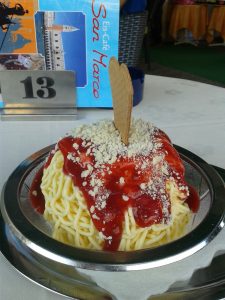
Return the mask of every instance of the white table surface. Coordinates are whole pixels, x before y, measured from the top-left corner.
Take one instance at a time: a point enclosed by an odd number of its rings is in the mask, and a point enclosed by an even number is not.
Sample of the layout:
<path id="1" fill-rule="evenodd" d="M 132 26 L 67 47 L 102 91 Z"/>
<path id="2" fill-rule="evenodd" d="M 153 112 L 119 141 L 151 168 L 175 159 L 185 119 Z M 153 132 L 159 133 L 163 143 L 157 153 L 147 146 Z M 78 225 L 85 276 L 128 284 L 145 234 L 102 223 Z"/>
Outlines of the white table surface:
<path id="1" fill-rule="evenodd" d="M 220 167 L 225 168 L 225 90 L 222 88 L 186 80 L 164 77 L 147 75 L 145 79 L 144 98 L 141 103 L 133 109 L 133 117 L 141 117 L 152 122 L 166 132 L 174 143 L 187 149 L 200 156 L 209 163 Z M 20 162 L 34 152 L 46 146 L 55 142 L 62 136 L 72 128 L 83 122 L 90 122 L 99 119 L 112 118 L 112 110 L 106 109 L 80 109 L 78 119 L 73 121 L 0 121 L 0 190 L 10 174 Z M 21 300 L 61 300 L 65 298 L 44 289 L 31 282 L 15 271 L 5 259 L 0 253 L 0 300 L 10 300 L 14 299 Z"/>

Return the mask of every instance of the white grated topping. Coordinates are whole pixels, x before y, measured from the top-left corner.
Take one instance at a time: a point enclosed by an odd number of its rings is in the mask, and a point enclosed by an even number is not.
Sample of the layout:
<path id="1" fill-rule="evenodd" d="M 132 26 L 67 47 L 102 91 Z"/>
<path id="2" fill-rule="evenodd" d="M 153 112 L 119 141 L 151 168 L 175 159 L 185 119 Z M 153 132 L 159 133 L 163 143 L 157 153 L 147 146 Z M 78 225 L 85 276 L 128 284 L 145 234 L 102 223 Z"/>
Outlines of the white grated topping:
<path id="1" fill-rule="evenodd" d="M 141 183 L 140 186 L 141 189 L 144 190 L 146 189 L 147 184 L 145 183 Z"/>
<path id="2" fill-rule="evenodd" d="M 125 183 L 125 181 L 124 177 L 120 177 L 119 182 L 121 185 Z"/>
<path id="3" fill-rule="evenodd" d="M 74 149 L 78 150 L 79 146 L 79 144 L 75 143 L 74 142 L 73 147 Z"/>
<path id="4" fill-rule="evenodd" d="M 90 208 L 90 212 L 93 213 L 95 211 L 95 207 L 92 205 Z"/>
<path id="5" fill-rule="evenodd" d="M 100 220 L 100 218 L 95 214 L 93 214 L 92 217 L 93 219 Z"/>
<path id="6" fill-rule="evenodd" d="M 102 164 L 107 163 L 111 164 L 115 162 L 118 156 L 123 156 L 134 157 L 140 155 L 147 156 L 154 148 L 154 146 L 158 147 L 161 145 L 153 145 L 151 137 L 153 133 L 156 128 L 150 122 L 146 122 L 140 119 L 136 120 L 132 120 L 130 131 L 129 140 L 129 144 L 127 147 L 121 140 L 120 135 L 118 131 L 115 127 L 113 122 L 109 120 L 105 120 L 91 125 L 83 125 L 75 129 L 72 133 L 73 137 L 78 137 L 83 139 L 82 146 L 87 147 L 90 142 L 94 145 L 91 152 L 94 156 L 96 163 L 95 168 Z"/>
<path id="7" fill-rule="evenodd" d="M 153 165 L 156 165 L 162 161 L 163 157 L 161 154 L 161 156 L 159 155 L 154 157 L 153 158 L 153 162 L 152 160 Z"/>
<path id="8" fill-rule="evenodd" d="M 34 190 L 33 192 L 32 190 L 32 194 L 33 196 L 37 196 L 38 194 L 36 190 Z"/>
<path id="9" fill-rule="evenodd" d="M 105 236 L 102 232 L 99 232 L 99 235 L 100 239 L 105 240 L 112 240 L 112 236 L 107 236 L 109 237 Z"/>
<path id="10" fill-rule="evenodd" d="M 123 195 L 122 198 L 124 201 L 128 201 L 129 199 L 129 197 L 125 195 Z"/>
<path id="11" fill-rule="evenodd" d="M 84 170 L 83 172 L 82 170 L 81 177 L 83 178 L 88 177 L 86 176 L 90 175 L 91 171 L 90 173 L 90 170 Z"/>

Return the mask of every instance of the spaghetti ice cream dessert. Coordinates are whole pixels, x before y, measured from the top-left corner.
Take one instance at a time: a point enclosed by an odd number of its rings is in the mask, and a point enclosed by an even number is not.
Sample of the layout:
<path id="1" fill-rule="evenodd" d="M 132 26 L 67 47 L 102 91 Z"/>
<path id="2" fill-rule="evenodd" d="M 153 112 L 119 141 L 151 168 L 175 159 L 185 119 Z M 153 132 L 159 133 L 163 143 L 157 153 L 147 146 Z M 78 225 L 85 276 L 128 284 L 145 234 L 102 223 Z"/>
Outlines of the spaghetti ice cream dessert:
<path id="1" fill-rule="evenodd" d="M 49 156 L 42 170 L 36 176 L 31 187 L 30 195 L 32 203 L 37 207 L 37 203 L 44 203 L 43 209 L 38 208 L 43 214 L 45 219 L 53 225 L 53 237 L 61 242 L 81 248 L 94 249 L 130 251 L 158 246 L 176 239 L 184 235 L 188 224 L 193 214 L 198 210 L 199 200 L 195 191 L 185 183 L 184 174 L 185 170 L 182 161 L 167 135 L 149 122 L 138 119 L 132 121 L 129 136 L 129 142 L 127 146 L 122 142 L 118 131 L 115 127 L 113 121 L 102 121 L 89 125 L 83 125 L 77 128 L 70 134 L 60 140 Z"/>

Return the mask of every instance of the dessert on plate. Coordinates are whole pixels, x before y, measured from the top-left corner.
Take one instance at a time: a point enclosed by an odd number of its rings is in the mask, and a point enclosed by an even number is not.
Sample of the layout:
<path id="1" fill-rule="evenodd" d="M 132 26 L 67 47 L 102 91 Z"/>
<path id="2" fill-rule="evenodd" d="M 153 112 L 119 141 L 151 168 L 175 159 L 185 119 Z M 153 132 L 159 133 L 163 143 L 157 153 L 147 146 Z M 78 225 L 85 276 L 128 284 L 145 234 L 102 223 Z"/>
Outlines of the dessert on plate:
<path id="1" fill-rule="evenodd" d="M 61 139 L 50 154 L 43 168 L 37 174 L 31 186 L 30 197 L 33 205 L 53 225 L 53 237 L 62 242 L 77 247 L 100 250 L 123 251 L 130 251 L 153 247 L 167 243 L 180 237 L 185 234 L 188 225 L 194 213 L 198 211 L 199 201 L 196 191 L 185 182 L 185 170 L 182 160 L 166 134 L 149 122 L 138 119 L 133 119 L 131 124 L 129 138 L 129 142 L 127 146 L 122 142 L 118 131 L 111 120 L 105 120 L 89 125 L 82 125 L 74 129 L 71 134 Z"/>

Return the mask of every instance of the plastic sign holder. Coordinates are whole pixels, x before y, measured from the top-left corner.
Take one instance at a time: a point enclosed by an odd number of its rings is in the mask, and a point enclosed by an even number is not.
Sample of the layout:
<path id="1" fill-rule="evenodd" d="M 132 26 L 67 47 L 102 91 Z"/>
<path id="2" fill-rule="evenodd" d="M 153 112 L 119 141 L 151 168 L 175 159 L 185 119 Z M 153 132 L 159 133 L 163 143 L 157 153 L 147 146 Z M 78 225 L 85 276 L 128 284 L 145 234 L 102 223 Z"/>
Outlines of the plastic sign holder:
<path id="1" fill-rule="evenodd" d="M 44 71 L 40 70 L 34 71 L 25 71 L 5 70 L 0 72 L 0 83 L 2 102 L 0 102 L 1 119 L 11 119 L 15 120 L 20 119 L 44 119 L 48 120 L 53 119 L 57 119 L 61 120 L 68 119 L 74 119 L 77 115 L 77 111 L 75 103 L 75 73 L 71 71 Z"/>

